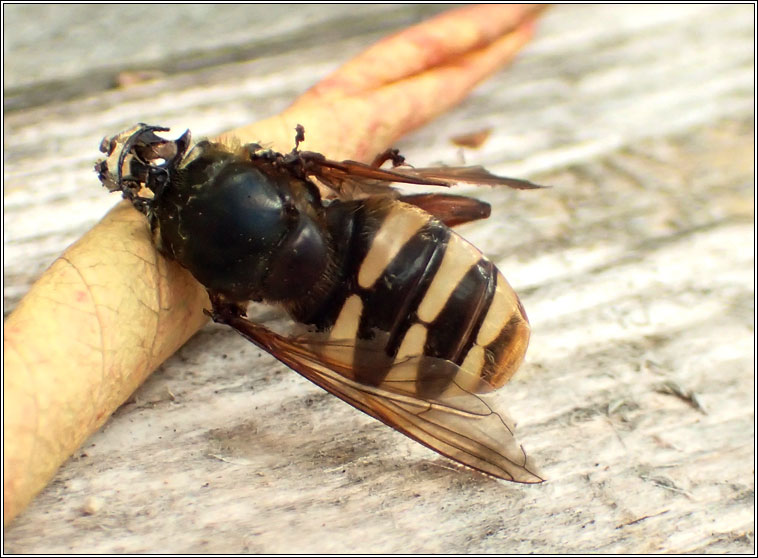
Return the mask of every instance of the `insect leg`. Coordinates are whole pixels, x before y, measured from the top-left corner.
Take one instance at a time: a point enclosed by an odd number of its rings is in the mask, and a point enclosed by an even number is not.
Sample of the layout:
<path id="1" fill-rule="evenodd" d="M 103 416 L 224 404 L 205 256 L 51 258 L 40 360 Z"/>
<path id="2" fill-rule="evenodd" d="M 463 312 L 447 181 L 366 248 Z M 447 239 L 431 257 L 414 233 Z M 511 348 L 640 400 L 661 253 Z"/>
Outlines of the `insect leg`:
<path id="1" fill-rule="evenodd" d="M 305 129 L 301 124 L 297 124 L 295 129 L 296 133 L 295 138 L 295 146 L 293 150 L 293 154 L 294 153 L 298 152 L 299 144 L 305 141 Z"/>
<path id="2" fill-rule="evenodd" d="M 391 161 L 393 168 L 403 165 L 405 161 L 405 158 L 399 154 L 399 150 L 395 148 L 389 148 L 383 152 L 380 153 L 375 157 L 370 166 L 379 168 L 387 161 Z"/>

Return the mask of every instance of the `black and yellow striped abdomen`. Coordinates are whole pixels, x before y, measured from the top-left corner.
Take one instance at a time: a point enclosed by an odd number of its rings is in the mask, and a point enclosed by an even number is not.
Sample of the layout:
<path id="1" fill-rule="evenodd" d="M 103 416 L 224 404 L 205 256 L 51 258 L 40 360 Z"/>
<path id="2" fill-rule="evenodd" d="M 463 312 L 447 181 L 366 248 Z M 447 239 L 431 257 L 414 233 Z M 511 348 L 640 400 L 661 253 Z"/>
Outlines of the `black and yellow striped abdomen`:
<path id="1" fill-rule="evenodd" d="M 507 281 L 487 258 L 447 227 L 489 216 L 488 204 L 443 193 L 403 196 L 390 186 L 395 183 L 440 187 L 462 183 L 529 189 L 537 186 L 526 181 L 496 176 L 479 167 L 408 168 L 394 149 L 379 155 L 371 166 L 351 161 L 333 161 L 318 153 L 298 150 L 304 139 L 304 127 L 297 125 L 294 150 L 283 155 L 255 144 L 241 145 L 202 141 L 190 149 L 189 131 L 173 142 L 156 135 L 167 128 L 141 124 L 102 141 L 101 150 L 107 156 L 94 166 L 102 183 L 111 191 L 118 191 L 148 218 L 157 248 L 168 258 L 177 261 L 208 289 L 213 321 L 227 325 L 306 378 L 351 405 L 454 461 L 499 478 L 528 483 L 541 482 L 507 421 L 477 393 L 500 386 L 510 378 L 523 359 L 529 339 L 529 327 L 524 310 Z M 283 335 L 246 317 L 249 301 L 279 304 L 300 327 L 292 335 Z M 392 169 L 380 168 L 385 159 L 393 163 Z"/>
<path id="2" fill-rule="evenodd" d="M 353 343 L 351 367 L 360 383 L 379 386 L 399 361 L 421 355 L 453 361 L 461 369 L 454 373 L 452 367 L 447 367 L 450 378 L 426 378 L 420 369 L 416 389 L 419 396 L 430 397 L 438 395 L 455 379 L 459 386 L 471 391 L 481 391 L 504 384 L 521 364 L 528 344 L 530 328 L 520 300 L 497 268 L 474 247 L 438 220 L 414 206 L 393 200 L 371 199 L 333 204 L 327 209 L 333 236 L 341 242 L 336 254 L 339 276 L 330 295 L 317 305 L 310 317 L 302 317 L 303 322 L 316 324 L 336 344 Z"/>

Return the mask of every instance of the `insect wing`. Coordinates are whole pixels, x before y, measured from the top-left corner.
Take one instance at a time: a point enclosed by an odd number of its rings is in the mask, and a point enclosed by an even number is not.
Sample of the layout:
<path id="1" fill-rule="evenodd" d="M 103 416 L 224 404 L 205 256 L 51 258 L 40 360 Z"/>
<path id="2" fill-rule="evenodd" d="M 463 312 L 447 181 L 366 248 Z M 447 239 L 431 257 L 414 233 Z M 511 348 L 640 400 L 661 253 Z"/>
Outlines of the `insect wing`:
<path id="1" fill-rule="evenodd" d="M 394 183 L 407 183 L 426 186 L 447 186 L 442 181 L 410 176 L 393 170 L 380 168 L 349 160 L 340 162 L 327 159 L 318 153 L 304 152 L 299 154 L 307 163 L 307 174 L 321 183 L 344 199 L 355 199 L 373 195 L 389 195 L 395 198 L 398 194 L 396 190 L 390 186 Z"/>
<path id="2" fill-rule="evenodd" d="M 384 169 L 350 160 L 340 162 L 327 159 L 319 154 L 303 151 L 300 156 L 306 161 L 309 174 L 343 197 L 354 198 L 361 195 L 386 194 L 393 190 L 390 185 L 394 183 L 448 187 L 458 185 L 505 186 L 516 189 L 534 189 L 544 188 L 529 181 L 494 175 L 481 166 L 463 167 L 439 167 L 417 168 L 406 166 Z"/>
<path id="3" fill-rule="evenodd" d="M 456 195 L 435 193 L 433 194 L 417 194 L 400 196 L 397 200 L 416 206 L 437 218 L 449 227 L 489 217 L 491 213 L 491 208 L 489 204 L 473 198 Z"/>
<path id="4" fill-rule="evenodd" d="M 316 348 L 302 339 L 289 339 L 242 317 L 224 316 L 216 319 L 231 326 L 248 339 L 314 383 L 348 403 L 435 451 L 465 465 L 499 478 L 524 483 L 537 483 L 543 480 L 528 459 L 523 449 L 515 440 L 512 430 L 499 414 L 493 411 L 480 397 L 454 384 L 441 395 L 433 398 L 423 398 L 416 395 L 418 366 L 435 367 L 455 367 L 454 371 L 438 371 L 447 375 L 455 375 L 460 369 L 453 362 L 425 357 L 415 357 L 395 364 L 384 382 L 375 387 L 358 382 L 348 362 L 353 349 L 349 344 L 330 343 L 327 358 Z M 342 348 L 346 358 L 339 357 Z"/>
<path id="5" fill-rule="evenodd" d="M 319 179 L 337 182 L 357 179 L 382 182 L 388 184 L 396 182 L 436 186 L 446 186 L 443 181 L 421 176 L 414 176 L 397 170 L 399 168 L 385 169 L 355 161 L 347 160 L 340 162 L 328 159 L 320 154 L 312 152 L 301 152 L 299 156 L 307 162 L 308 171 Z"/>
<path id="6" fill-rule="evenodd" d="M 410 168 L 395 169 L 395 171 L 413 178 L 419 178 L 432 182 L 439 182 L 446 186 L 463 185 L 473 185 L 497 187 L 504 186 L 515 189 L 536 189 L 545 188 L 545 186 L 538 185 L 526 180 L 498 176 L 491 173 L 482 166 L 456 167 L 439 166 L 441 167 L 415 168 Z"/>

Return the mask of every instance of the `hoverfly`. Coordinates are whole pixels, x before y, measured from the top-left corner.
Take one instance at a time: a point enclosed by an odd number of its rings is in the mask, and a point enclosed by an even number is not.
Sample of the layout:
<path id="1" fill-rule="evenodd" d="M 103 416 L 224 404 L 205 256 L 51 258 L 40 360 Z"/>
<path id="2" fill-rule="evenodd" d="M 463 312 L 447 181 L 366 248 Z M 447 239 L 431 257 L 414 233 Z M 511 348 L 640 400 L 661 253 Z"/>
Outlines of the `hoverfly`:
<path id="1" fill-rule="evenodd" d="M 474 199 L 443 193 L 404 195 L 390 185 L 400 183 L 442 187 L 460 183 L 506 186 L 521 189 L 538 188 L 528 181 L 498 177 L 479 167 L 411 168 L 394 149 L 379 155 L 372 164 L 330 160 L 318 153 L 298 150 L 305 130 L 297 126 L 294 150 L 284 155 L 253 143 L 235 146 L 204 140 L 190 148 L 190 131 L 173 141 L 156 135 L 169 129 L 142 123 L 102 141 L 101 150 L 107 156 L 94 166 L 103 185 L 130 200 L 148 218 L 158 250 L 187 268 L 209 293 L 212 319 L 236 329 L 243 336 L 325 390 L 433 450 L 471 468 L 499 478 L 526 483 L 542 482 L 506 421 L 477 395 L 503 385 L 522 363 L 531 331 L 520 300 L 496 266 L 449 227 L 489 216 L 489 205 Z M 279 304 L 296 323 L 307 325 L 307 333 L 285 336 L 245 317 L 249 301 Z M 389 161 L 393 168 L 380 168 Z"/>

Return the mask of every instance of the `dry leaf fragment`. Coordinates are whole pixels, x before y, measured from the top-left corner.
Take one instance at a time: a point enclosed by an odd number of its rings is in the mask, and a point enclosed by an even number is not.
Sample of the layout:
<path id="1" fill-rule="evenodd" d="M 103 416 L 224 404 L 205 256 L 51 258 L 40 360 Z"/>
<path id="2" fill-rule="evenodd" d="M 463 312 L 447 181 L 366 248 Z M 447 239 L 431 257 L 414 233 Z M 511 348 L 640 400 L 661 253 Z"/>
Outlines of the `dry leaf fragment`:
<path id="1" fill-rule="evenodd" d="M 451 141 L 454 145 L 474 149 L 481 147 L 491 134 L 492 129 L 488 128 L 488 129 L 481 130 L 465 134 L 457 135 L 452 137 Z"/>

